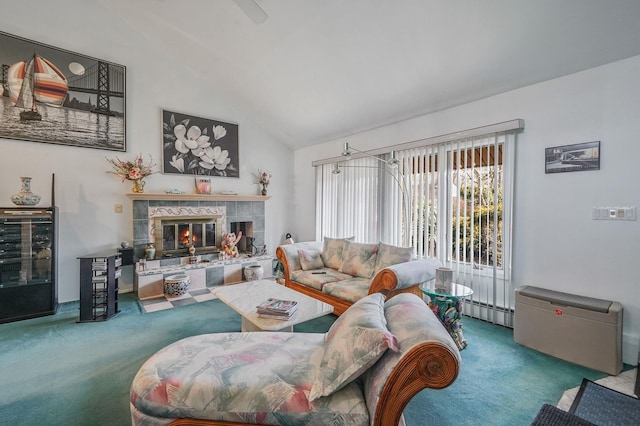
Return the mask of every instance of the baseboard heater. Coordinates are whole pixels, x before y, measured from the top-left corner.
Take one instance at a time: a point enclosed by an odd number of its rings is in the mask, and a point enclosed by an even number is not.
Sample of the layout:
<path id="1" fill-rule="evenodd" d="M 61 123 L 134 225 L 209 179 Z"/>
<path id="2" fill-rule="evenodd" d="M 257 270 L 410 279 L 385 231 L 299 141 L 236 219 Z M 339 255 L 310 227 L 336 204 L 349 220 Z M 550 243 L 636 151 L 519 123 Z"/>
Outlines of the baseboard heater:
<path id="1" fill-rule="evenodd" d="M 617 302 L 565 293 L 533 286 L 523 286 L 515 290 L 514 338 L 515 342 L 561 359 L 613 375 L 619 374 L 622 369 L 622 332 L 623 306 Z"/>

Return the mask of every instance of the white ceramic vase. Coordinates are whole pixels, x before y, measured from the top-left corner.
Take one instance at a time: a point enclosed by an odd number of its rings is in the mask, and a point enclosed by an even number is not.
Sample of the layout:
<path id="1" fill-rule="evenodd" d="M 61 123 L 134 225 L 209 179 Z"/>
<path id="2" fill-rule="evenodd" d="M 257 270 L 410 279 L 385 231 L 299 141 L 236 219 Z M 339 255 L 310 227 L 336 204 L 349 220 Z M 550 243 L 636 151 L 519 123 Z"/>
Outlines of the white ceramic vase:
<path id="1" fill-rule="evenodd" d="M 264 270 L 262 266 L 257 264 L 252 264 L 254 265 L 249 265 L 244 268 L 244 272 L 245 278 L 247 281 L 251 281 L 258 280 L 262 279 L 264 275 Z"/>
<path id="2" fill-rule="evenodd" d="M 37 205 L 40 201 L 41 197 L 31 192 L 31 177 L 21 177 L 22 185 L 20 192 L 16 194 L 11 195 L 11 201 L 15 204 L 21 206 L 33 206 Z"/>

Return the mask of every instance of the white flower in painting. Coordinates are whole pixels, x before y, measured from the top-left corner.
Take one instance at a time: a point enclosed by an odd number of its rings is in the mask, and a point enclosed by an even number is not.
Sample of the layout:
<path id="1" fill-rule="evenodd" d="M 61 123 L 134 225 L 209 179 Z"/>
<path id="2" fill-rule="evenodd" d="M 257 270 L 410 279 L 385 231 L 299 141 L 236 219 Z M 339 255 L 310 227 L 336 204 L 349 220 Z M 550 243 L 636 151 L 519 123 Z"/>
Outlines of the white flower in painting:
<path id="1" fill-rule="evenodd" d="M 189 148 L 186 147 L 184 143 L 185 138 L 186 130 L 185 126 L 181 124 L 174 126 L 174 135 L 176 136 L 175 147 L 176 150 L 181 153 L 185 153 L 189 152 Z"/>
<path id="2" fill-rule="evenodd" d="M 196 149 L 199 147 L 204 147 L 210 145 L 209 140 L 209 136 L 203 134 L 198 126 L 191 126 L 187 131 L 185 126 L 181 124 L 174 126 L 174 135 L 176 136 L 175 147 L 178 152 L 186 153 L 191 149 Z"/>
<path id="3" fill-rule="evenodd" d="M 198 146 L 195 148 L 191 150 L 192 154 L 197 157 L 202 157 L 203 154 L 204 156 L 205 150 L 206 148 L 210 147 L 211 144 L 208 137 L 205 138 L 199 138 L 198 141 Z"/>
<path id="4" fill-rule="evenodd" d="M 196 148 L 191 150 L 191 152 L 194 156 L 198 157 L 202 157 L 205 153 L 205 149 L 203 148 L 198 147 Z"/>
<path id="5" fill-rule="evenodd" d="M 216 140 L 218 140 L 225 136 L 227 132 L 225 128 L 223 126 L 219 125 L 215 126 L 212 127 L 215 141 Z"/>
<path id="6" fill-rule="evenodd" d="M 204 152 L 200 159 L 199 165 L 209 170 L 215 168 L 219 170 L 224 170 L 231 161 L 231 160 L 228 156 L 228 150 L 222 150 L 219 146 L 213 147 L 215 148 L 208 147 L 204 149 Z"/>
<path id="7" fill-rule="evenodd" d="M 172 161 L 169 162 L 171 166 L 172 166 L 178 170 L 182 173 L 184 173 L 184 158 L 176 158 L 178 154 L 174 155 L 173 154 Z"/>

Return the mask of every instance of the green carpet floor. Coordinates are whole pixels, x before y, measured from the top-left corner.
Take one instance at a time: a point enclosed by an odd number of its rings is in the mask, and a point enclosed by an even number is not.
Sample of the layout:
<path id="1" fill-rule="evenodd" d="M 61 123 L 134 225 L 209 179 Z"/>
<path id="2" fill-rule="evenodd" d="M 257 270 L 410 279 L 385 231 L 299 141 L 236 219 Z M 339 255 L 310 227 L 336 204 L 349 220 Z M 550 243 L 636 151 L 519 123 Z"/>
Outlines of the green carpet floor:
<path id="1" fill-rule="evenodd" d="M 0 325 L 0 425 L 66 425 L 117 426 L 130 424 L 128 397 L 130 383 L 141 364 L 157 350 L 181 338 L 198 334 L 240 330 L 240 317 L 220 301 L 214 300 L 152 313 L 143 313 L 132 293 L 120 296 L 121 313 L 108 321 L 99 323 L 76 323 L 79 305 L 75 302 L 62 304 L 56 315 Z M 411 401 L 405 411 L 405 419 L 408 426 L 429 425 L 445 426 L 482 425 L 529 425 L 544 403 L 556 404 L 565 389 L 579 386 L 583 377 L 595 380 L 602 378 L 604 374 L 568 363 L 525 348 L 513 342 L 512 330 L 464 317 L 464 333 L 470 345 L 462 352 L 463 362 L 458 380 L 445 390 L 424 390 Z M 326 316 L 297 326 L 296 331 L 325 332 L 333 322 L 335 316 Z"/>

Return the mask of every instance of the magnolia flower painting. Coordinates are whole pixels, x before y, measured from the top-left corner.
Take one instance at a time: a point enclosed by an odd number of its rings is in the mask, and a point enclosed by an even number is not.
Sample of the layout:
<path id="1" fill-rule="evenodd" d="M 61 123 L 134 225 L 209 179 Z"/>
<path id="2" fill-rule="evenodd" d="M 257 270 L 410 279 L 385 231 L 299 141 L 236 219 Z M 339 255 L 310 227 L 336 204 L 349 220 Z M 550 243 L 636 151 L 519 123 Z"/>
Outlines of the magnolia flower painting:
<path id="1" fill-rule="evenodd" d="M 238 125 L 169 111 L 163 109 L 163 164 L 162 173 L 169 174 L 233 177 L 239 177 Z"/>

